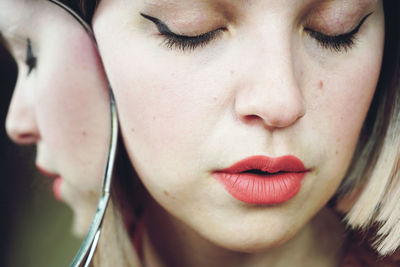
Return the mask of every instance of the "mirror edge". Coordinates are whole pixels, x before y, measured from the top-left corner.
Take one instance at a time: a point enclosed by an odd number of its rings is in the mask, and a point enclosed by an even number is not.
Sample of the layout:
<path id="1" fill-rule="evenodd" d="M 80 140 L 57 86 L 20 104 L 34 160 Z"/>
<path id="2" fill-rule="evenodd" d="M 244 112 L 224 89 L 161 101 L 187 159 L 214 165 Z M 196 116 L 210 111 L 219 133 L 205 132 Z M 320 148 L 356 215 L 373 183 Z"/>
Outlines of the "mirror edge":
<path id="1" fill-rule="evenodd" d="M 89 230 L 73 260 L 70 266 L 72 267 L 85 266 L 89 266 L 97 246 L 101 232 L 101 228 L 106 209 L 108 205 L 110 197 L 110 190 L 114 165 L 116 154 L 118 139 L 118 119 L 116 106 L 113 93 L 110 85 L 108 81 L 108 88 L 110 96 L 110 114 L 111 118 L 110 125 L 110 132 L 109 147 L 101 191 L 96 212 L 94 216 Z M 59 6 L 69 13 L 80 23 L 94 43 L 96 48 L 98 48 L 92 29 L 77 13 L 67 6 L 57 0 L 47 0 L 50 2 Z"/>

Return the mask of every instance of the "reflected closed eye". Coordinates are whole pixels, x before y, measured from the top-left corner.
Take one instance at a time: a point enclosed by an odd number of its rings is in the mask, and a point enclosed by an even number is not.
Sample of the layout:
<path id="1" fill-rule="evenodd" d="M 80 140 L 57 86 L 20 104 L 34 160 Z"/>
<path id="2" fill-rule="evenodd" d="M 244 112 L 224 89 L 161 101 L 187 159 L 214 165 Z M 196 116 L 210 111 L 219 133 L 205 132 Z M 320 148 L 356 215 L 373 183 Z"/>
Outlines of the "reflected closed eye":
<path id="1" fill-rule="evenodd" d="M 330 36 L 313 30 L 309 28 L 305 28 L 304 30 L 321 45 L 324 49 L 330 49 L 336 52 L 346 51 L 354 46 L 356 38 L 356 35 L 364 22 L 372 13 L 370 13 L 364 17 L 355 29 L 347 33 L 342 34 L 334 36 Z"/>
<path id="2" fill-rule="evenodd" d="M 164 46 L 165 44 L 169 49 L 176 48 L 183 51 L 188 50 L 193 50 L 199 47 L 203 47 L 219 36 L 222 32 L 226 30 L 225 28 L 220 28 L 200 35 L 194 36 L 190 36 L 180 35 L 173 32 L 169 29 L 167 25 L 158 19 L 147 15 L 142 13 L 140 13 L 143 17 L 153 22 L 157 26 L 158 30 L 165 38 L 163 42 Z"/>
<path id="3" fill-rule="evenodd" d="M 37 62 L 37 58 L 34 55 L 32 49 L 31 41 L 28 37 L 27 41 L 27 45 L 26 58 L 25 63 L 28 67 L 28 74 L 26 75 L 29 75 L 36 66 Z"/>

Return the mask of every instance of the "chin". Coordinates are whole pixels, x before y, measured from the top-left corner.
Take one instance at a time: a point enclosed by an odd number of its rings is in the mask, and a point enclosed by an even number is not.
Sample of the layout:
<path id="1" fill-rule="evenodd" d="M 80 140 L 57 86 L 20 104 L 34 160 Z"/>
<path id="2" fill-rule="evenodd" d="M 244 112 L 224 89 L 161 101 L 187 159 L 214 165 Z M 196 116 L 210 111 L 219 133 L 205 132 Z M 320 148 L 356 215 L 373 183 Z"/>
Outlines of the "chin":
<path id="1" fill-rule="evenodd" d="M 286 231 L 282 231 L 256 233 L 242 233 L 238 232 L 234 233 L 227 233 L 223 236 L 219 235 L 211 235 L 211 238 L 207 238 L 210 242 L 219 247 L 233 251 L 237 252 L 248 253 L 256 253 L 263 252 L 275 249 L 284 245 L 291 240 L 296 236 L 297 232 L 291 231 Z"/>
<path id="2" fill-rule="evenodd" d="M 216 245 L 222 248 L 233 251 L 234 252 L 238 252 L 250 254 L 260 253 L 272 250 L 282 246 L 291 239 L 289 237 L 287 240 L 283 240 L 271 241 L 272 240 L 257 241 L 239 242 L 241 243 L 233 242 L 222 242 L 216 243 Z"/>
<path id="3" fill-rule="evenodd" d="M 88 232 L 91 224 L 91 218 L 88 218 L 88 216 L 79 216 L 75 214 L 74 214 L 72 226 L 72 234 L 77 237 L 80 238 L 84 237 Z"/>

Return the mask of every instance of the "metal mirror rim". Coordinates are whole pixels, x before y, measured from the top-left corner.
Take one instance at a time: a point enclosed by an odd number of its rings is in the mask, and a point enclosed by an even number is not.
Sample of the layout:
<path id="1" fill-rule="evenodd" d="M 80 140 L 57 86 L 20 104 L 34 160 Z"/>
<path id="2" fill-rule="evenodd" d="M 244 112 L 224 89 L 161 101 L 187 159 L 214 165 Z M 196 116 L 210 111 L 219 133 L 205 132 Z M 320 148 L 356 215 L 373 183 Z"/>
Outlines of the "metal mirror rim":
<path id="1" fill-rule="evenodd" d="M 101 193 L 98 203 L 96 212 L 88 232 L 71 264 L 71 267 L 85 266 L 89 266 L 97 246 L 101 232 L 101 228 L 110 197 L 110 192 L 112 176 L 116 153 L 118 137 L 118 116 L 113 93 L 110 85 L 108 81 L 108 87 L 110 98 L 110 114 L 111 118 L 109 146 L 105 171 L 103 178 Z M 59 6 L 72 15 L 84 28 L 95 45 L 96 49 L 98 48 L 92 29 L 76 12 L 58 0 L 47 0 Z"/>

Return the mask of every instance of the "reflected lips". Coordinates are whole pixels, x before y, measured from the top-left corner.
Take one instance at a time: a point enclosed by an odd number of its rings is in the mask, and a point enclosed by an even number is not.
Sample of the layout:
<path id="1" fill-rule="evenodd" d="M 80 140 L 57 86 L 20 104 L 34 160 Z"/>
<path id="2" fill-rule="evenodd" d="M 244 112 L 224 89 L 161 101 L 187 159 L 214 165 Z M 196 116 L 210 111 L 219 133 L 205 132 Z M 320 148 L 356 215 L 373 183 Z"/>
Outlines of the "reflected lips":
<path id="1" fill-rule="evenodd" d="M 230 167 L 222 170 L 215 171 L 213 174 L 216 179 L 221 182 L 226 189 L 232 196 L 241 201 L 250 204 L 268 205 L 284 203 L 295 196 L 299 192 L 302 181 L 308 172 L 301 160 L 294 156 L 289 155 L 281 157 L 273 158 L 263 156 L 256 156 L 250 157 L 236 163 Z"/>
<path id="2" fill-rule="evenodd" d="M 61 195 L 61 191 L 62 179 L 58 174 L 52 173 L 37 165 L 37 169 L 43 174 L 48 177 L 54 179 L 53 185 L 52 188 L 54 196 L 57 201 L 62 201 Z"/>

